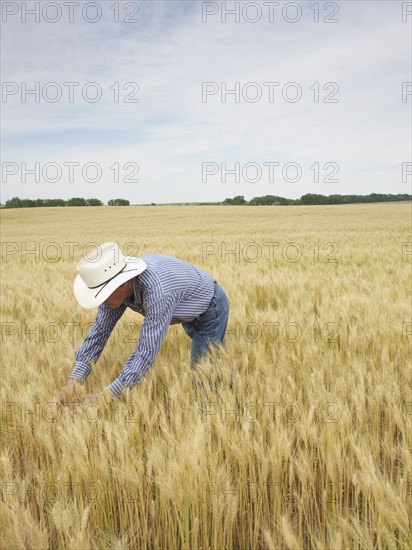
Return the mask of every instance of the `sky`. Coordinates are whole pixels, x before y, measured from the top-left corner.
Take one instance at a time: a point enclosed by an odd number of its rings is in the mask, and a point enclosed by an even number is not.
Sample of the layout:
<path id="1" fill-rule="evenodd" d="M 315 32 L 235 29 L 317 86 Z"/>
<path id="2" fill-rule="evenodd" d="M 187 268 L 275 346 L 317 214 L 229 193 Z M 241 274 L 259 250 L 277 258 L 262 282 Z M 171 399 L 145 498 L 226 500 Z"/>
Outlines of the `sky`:
<path id="1" fill-rule="evenodd" d="M 96 197 L 105 202 L 113 198 L 127 198 L 132 204 L 216 201 L 242 194 L 246 199 L 267 194 L 299 199 L 304 193 L 338 194 L 411 193 L 411 107 L 412 103 L 411 44 L 412 2 L 385 1 L 291 2 L 207 2 L 186 0 L 116 1 L 19 2 L 2 0 L 1 203 L 15 196 L 23 198 L 47 198 Z"/>

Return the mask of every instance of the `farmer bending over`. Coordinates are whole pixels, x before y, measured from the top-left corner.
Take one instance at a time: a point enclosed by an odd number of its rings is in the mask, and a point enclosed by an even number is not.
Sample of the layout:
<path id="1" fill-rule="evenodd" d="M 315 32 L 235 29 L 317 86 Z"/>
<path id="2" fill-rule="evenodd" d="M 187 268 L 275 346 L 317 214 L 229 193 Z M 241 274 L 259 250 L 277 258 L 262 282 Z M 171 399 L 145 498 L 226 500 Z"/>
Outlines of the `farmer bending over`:
<path id="1" fill-rule="evenodd" d="M 229 313 L 229 304 L 225 292 L 209 274 L 182 260 L 164 254 L 147 254 L 140 257 L 123 256 L 117 243 L 108 242 L 101 245 L 77 264 L 77 276 L 74 283 L 74 295 L 83 308 L 98 308 L 96 319 L 80 348 L 75 351 L 76 362 L 67 385 L 60 391 L 57 398 L 62 403 L 67 403 L 91 372 L 91 367 L 99 358 L 114 327 L 128 307 L 144 316 L 138 343 L 119 376 L 100 393 L 87 395 L 83 399 L 93 402 L 120 398 L 124 389 L 130 389 L 139 383 L 156 358 L 170 324 L 181 323 L 185 331 L 192 340 L 191 355 L 191 367 L 194 368 L 201 357 L 209 352 L 211 344 L 225 346 L 225 335 Z"/>

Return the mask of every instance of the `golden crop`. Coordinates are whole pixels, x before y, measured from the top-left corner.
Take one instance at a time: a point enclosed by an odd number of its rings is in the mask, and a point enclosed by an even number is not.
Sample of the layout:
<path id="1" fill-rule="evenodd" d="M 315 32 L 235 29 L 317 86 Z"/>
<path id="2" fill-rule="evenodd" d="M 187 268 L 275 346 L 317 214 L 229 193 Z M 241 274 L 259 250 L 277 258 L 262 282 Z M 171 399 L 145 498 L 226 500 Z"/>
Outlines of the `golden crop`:
<path id="1" fill-rule="evenodd" d="M 194 549 L 411 548 L 412 436 L 411 345 L 412 340 L 411 281 L 412 248 L 410 203 L 329 206 L 247 207 L 188 206 L 46 208 L 2 211 L 1 317 L 2 325 L 2 447 L 0 459 L 2 548 L 25 549 L 67 548 L 74 549 Z M 79 307 L 72 292 L 77 262 L 97 244 L 116 240 L 128 254 L 165 253 L 184 259 L 211 273 L 226 291 L 231 305 L 226 349 L 204 360 L 198 372 L 189 370 L 190 341 L 180 325 L 171 326 L 157 358 L 141 383 L 116 405 L 60 408 L 53 402 L 58 391 L 67 381 L 74 364 L 74 350 L 80 345 L 97 312 Z M 122 317 L 86 384 L 87 393 L 97 392 L 116 378 L 135 346 L 143 318 L 129 310 Z M 193 389 L 195 381 L 203 381 L 204 390 Z"/>

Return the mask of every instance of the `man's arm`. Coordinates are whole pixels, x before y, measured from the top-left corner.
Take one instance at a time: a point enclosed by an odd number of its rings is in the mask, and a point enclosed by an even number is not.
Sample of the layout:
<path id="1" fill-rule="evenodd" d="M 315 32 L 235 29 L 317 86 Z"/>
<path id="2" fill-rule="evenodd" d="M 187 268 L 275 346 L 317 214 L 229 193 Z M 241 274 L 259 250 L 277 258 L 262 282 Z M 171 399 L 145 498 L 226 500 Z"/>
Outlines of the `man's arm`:
<path id="1" fill-rule="evenodd" d="M 83 385 L 91 370 L 91 365 L 97 361 L 101 354 L 106 344 L 108 339 L 116 324 L 125 311 L 127 306 L 123 303 L 119 308 L 113 309 L 104 304 L 99 306 L 97 315 L 94 324 L 88 332 L 83 343 L 75 352 L 75 356 L 76 362 L 69 379 L 76 379 Z"/>
<path id="2" fill-rule="evenodd" d="M 120 398 L 124 389 L 130 389 L 139 383 L 148 369 L 154 361 L 164 339 L 172 318 L 174 309 L 178 302 L 179 298 L 179 292 L 170 292 L 161 299 L 151 305 L 147 311 L 143 325 L 140 331 L 139 340 L 135 350 L 126 363 L 120 375 L 110 385 L 105 388 L 110 390 L 112 398 Z"/>

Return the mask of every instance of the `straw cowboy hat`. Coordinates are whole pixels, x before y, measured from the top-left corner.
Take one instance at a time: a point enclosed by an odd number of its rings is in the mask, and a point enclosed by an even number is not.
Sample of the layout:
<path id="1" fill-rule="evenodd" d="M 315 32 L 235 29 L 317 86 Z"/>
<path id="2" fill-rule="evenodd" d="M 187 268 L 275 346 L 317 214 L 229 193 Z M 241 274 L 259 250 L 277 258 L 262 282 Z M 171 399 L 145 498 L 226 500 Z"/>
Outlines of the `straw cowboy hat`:
<path id="1" fill-rule="evenodd" d="M 73 288 L 76 299 L 83 308 L 93 308 L 97 307 L 101 304 L 121 285 L 132 278 L 143 272 L 147 267 L 146 263 L 140 258 L 129 256 L 124 256 L 120 250 L 118 243 L 108 242 L 101 245 L 82 259 L 77 265 L 77 270 L 78 274 L 75 279 Z"/>

